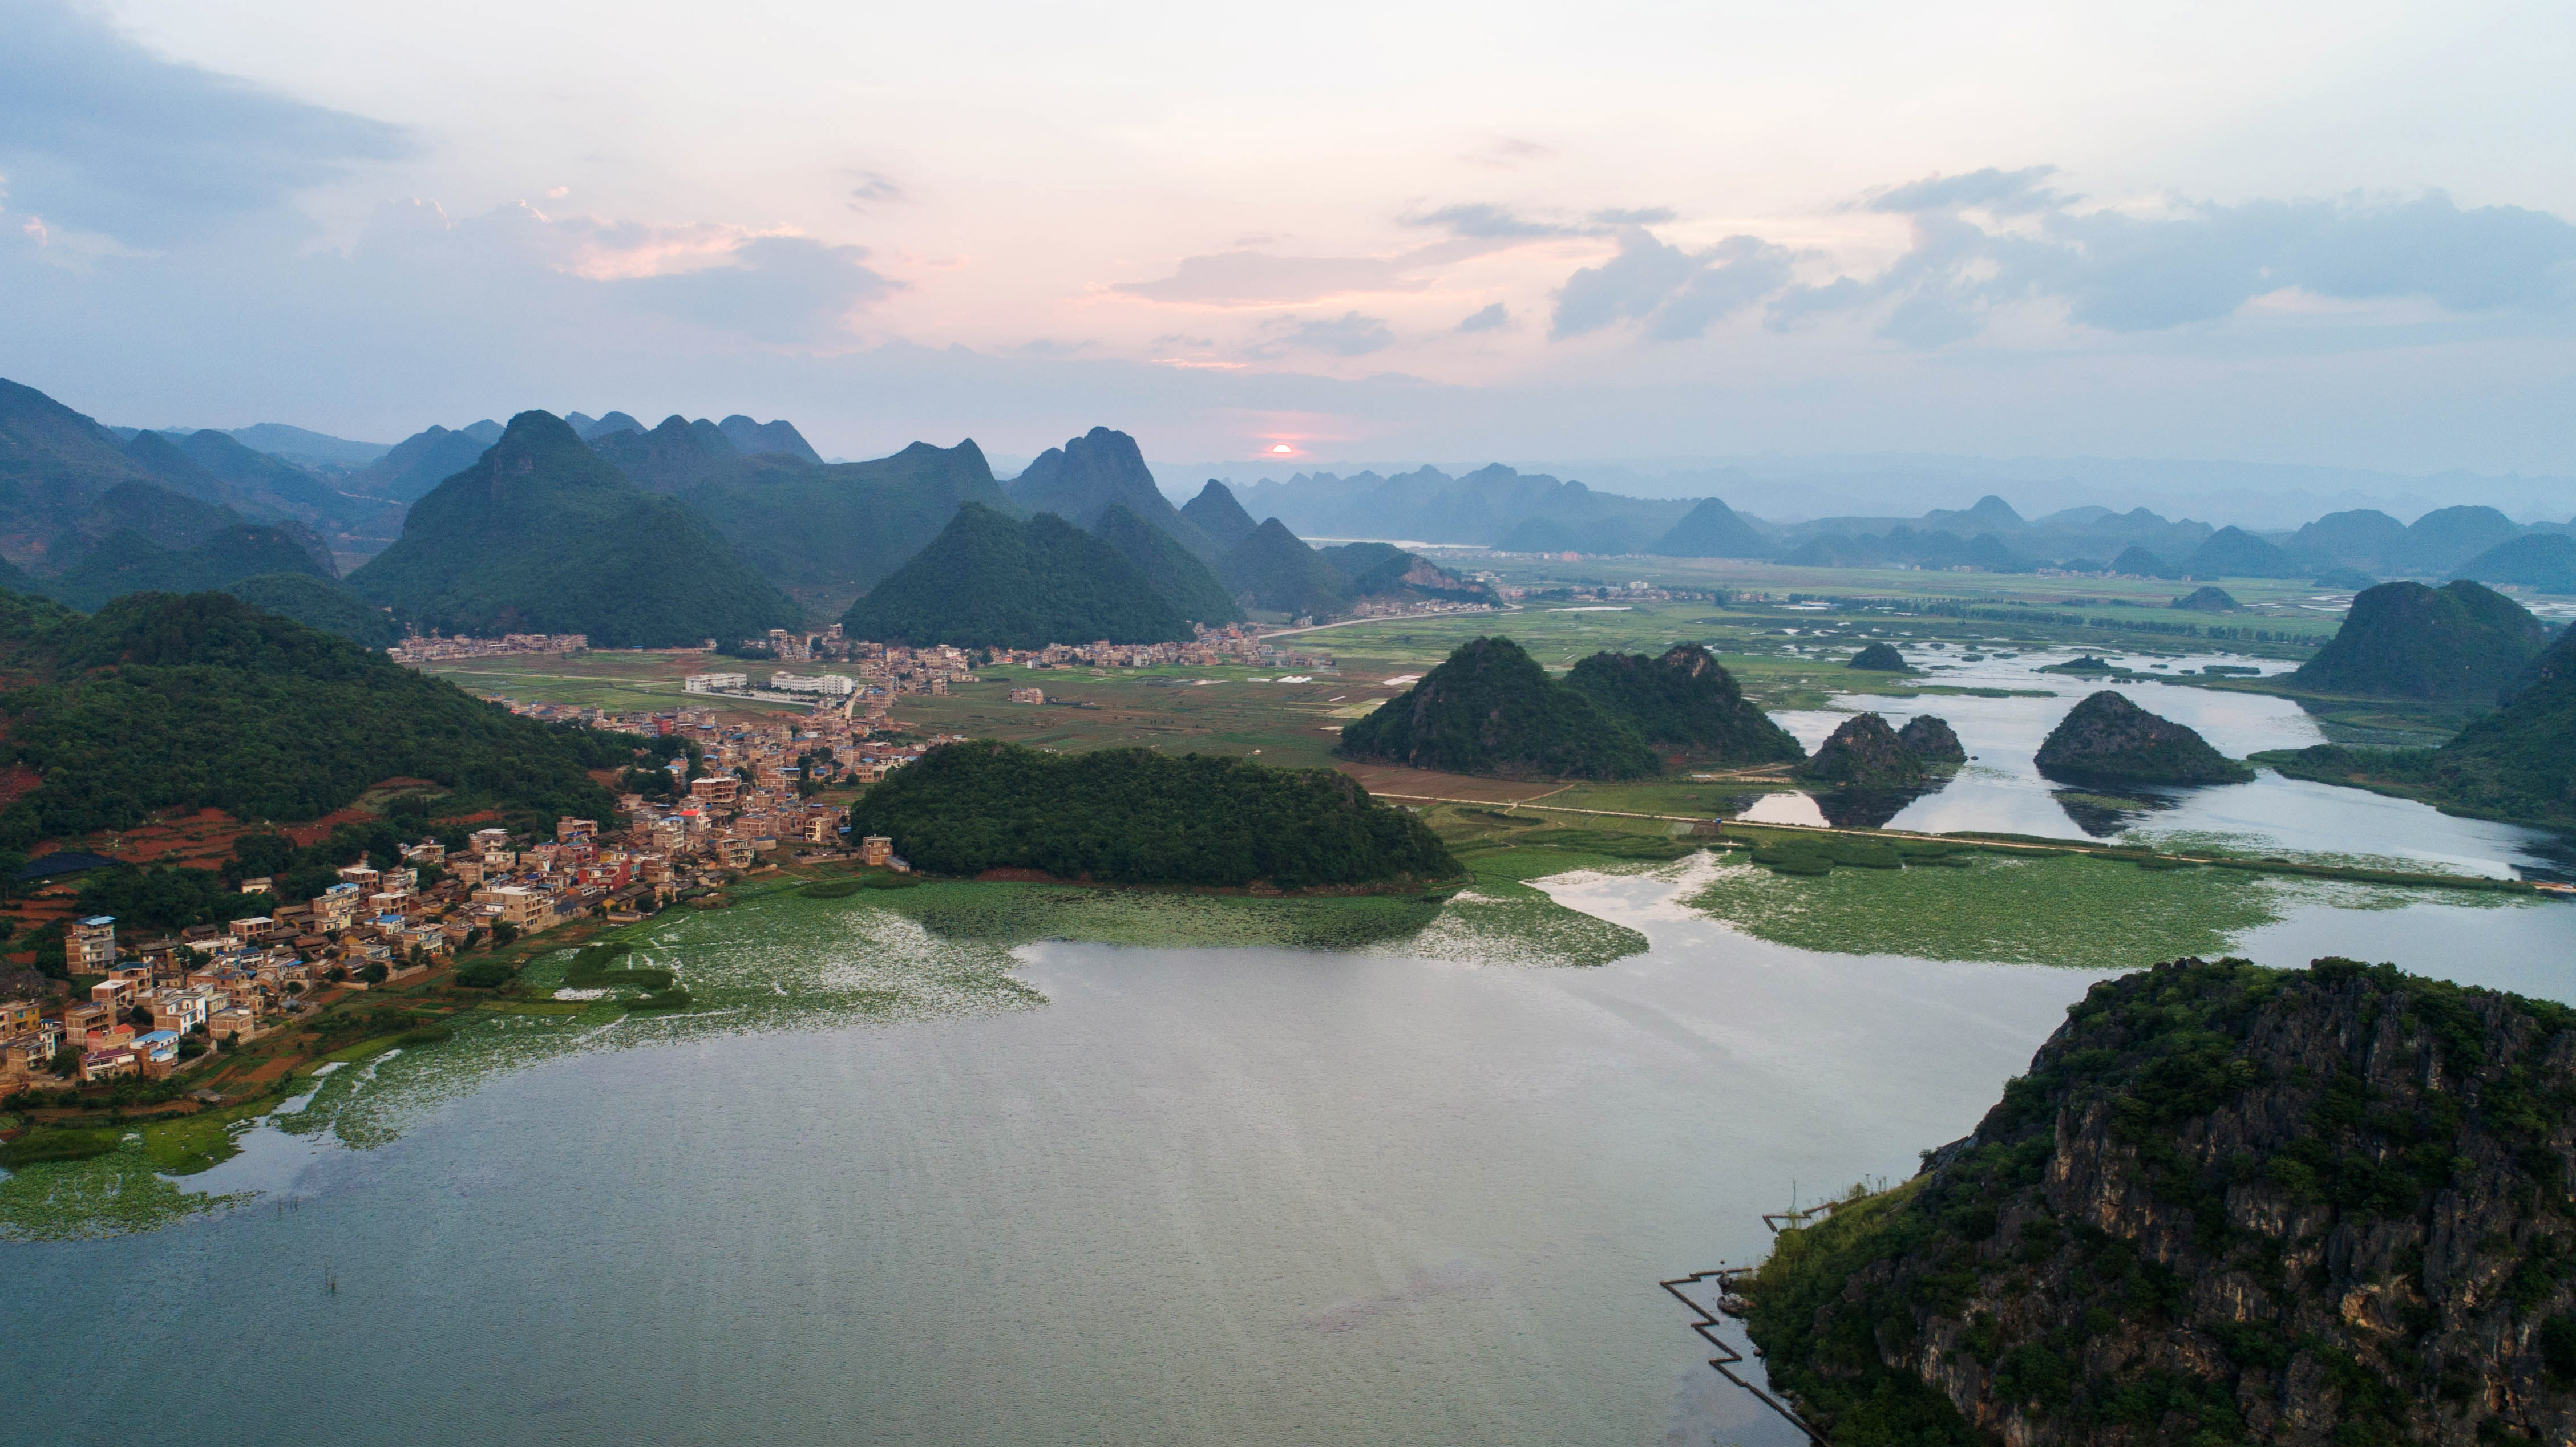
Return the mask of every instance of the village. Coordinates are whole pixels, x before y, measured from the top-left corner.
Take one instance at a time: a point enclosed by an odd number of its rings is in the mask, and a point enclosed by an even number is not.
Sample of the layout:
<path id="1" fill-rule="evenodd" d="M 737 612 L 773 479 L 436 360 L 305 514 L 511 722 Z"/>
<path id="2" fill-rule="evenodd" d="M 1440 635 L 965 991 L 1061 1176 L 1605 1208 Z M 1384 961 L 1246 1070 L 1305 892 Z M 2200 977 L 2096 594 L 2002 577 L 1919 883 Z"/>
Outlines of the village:
<path id="1" fill-rule="evenodd" d="M 1285 648 L 1244 627 L 1200 628 L 1190 642 L 1054 644 L 1038 649 L 969 650 L 846 639 L 837 625 L 810 635 L 779 630 L 735 645 L 747 666 L 686 675 L 687 705 L 655 713 L 494 699 L 522 715 L 694 746 L 670 758 L 668 790 L 623 793 L 614 819 L 558 818 L 550 836 L 482 827 L 456 847 L 429 838 L 402 846 L 399 859 L 349 863 L 321 895 L 246 917 L 172 931 L 137 930 L 103 914 L 79 918 L 65 928 L 65 979 L 0 1003 L 0 1092 L 168 1078 L 356 993 L 411 982 L 468 954 L 585 918 L 625 924 L 771 863 L 844 861 L 903 869 L 885 838 L 846 842 L 846 808 L 812 802 L 819 790 L 876 783 L 950 737 L 890 738 L 889 705 L 903 695 L 937 696 L 985 671 L 1221 666 L 1333 671 L 1330 654 Z M 499 638 L 411 636 L 387 651 L 401 663 L 584 651 L 583 635 L 512 634 Z M 808 713 L 722 719 L 714 705 L 731 700 L 807 705 Z M 256 876 L 240 881 L 242 894 L 264 897 L 275 882 Z M 1013 689 L 1014 702 L 1044 703 L 1042 690 Z M 804 666 L 754 670 L 750 658 Z"/>
<path id="2" fill-rule="evenodd" d="M 770 658 L 784 662 L 838 661 L 850 671 L 804 674 L 776 669 L 763 678 L 754 670 L 692 672 L 683 683 L 687 694 L 815 705 L 818 714 L 833 711 L 862 723 L 883 723 L 891 700 L 904 695 L 946 696 L 952 684 L 977 682 L 975 667 L 1032 670 L 1085 668 L 1120 669 L 1190 666 L 1335 669 L 1329 654 L 1285 649 L 1236 624 L 1214 629 L 1200 624 L 1190 642 L 1053 644 L 1030 650 L 997 648 L 968 651 L 942 644 L 917 648 L 844 638 L 837 623 L 820 634 L 800 636 L 773 629 L 766 639 L 743 640 L 742 651 L 765 650 Z M 562 716 L 624 728 L 615 716 L 569 710 Z"/>
<path id="3" fill-rule="evenodd" d="M 871 726 L 836 716 L 723 723 L 710 708 L 596 719 L 597 725 L 696 745 L 698 777 L 685 750 L 671 760 L 669 795 L 626 792 L 612 821 L 559 817 L 550 836 L 489 827 L 466 834 L 459 849 L 430 838 L 401 846 L 399 861 L 349 863 L 320 896 L 228 922 L 145 935 L 104 914 L 74 920 L 65 931 L 66 981 L 49 981 L 51 994 L 0 1000 L 0 1092 L 166 1078 L 354 993 L 414 980 L 481 946 L 506 944 L 578 919 L 633 923 L 685 896 L 784 860 L 905 868 L 882 837 L 845 844 L 845 808 L 810 801 L 824 785 L 875 782 L 949 738 L 914 743 L 871 737 Z M 257 876 L 240 881 L 243 895 L 266 896 L 274 881 Z"/>

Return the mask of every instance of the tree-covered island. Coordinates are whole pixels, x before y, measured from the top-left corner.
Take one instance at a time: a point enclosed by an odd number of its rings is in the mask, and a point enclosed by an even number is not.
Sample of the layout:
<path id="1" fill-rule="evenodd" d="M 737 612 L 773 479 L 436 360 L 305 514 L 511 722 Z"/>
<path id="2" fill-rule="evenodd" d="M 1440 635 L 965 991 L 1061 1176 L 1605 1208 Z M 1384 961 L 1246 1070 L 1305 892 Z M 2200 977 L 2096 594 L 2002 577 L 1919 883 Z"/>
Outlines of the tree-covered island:
<path id="1" fill-rule="evenodd" d="M 1142 749 L 1107 749 L 1079 755 L 1055 755 L 986 740 L 938 747 L 863 795 L 850 811 L 853 837 L 883 836 L 916 868 L 943 875 L 974 876 L 1001 869 L 1106 884 L 1298 890 L 1414 886 L 1460 877 L 1464 870 L 1428 827 L 1335 771 L 1274 769 L 1247 760 L 1199 755 L 1169 757 Z"/>

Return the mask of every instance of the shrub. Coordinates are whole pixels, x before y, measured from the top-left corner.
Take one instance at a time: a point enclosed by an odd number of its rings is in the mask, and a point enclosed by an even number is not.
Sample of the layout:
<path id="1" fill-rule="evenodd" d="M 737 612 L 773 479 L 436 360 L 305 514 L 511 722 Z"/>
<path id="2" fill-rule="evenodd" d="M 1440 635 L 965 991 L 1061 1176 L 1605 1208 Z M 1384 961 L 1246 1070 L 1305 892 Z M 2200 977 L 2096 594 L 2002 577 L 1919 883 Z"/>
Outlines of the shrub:
<path id="1" fill-rule="evenodd" d="M 7 1146 L 0 1161 L 12 1170 L 39 1162 L 81 1160 L 104 1154 L 116 1148 L 120 1134 L 112 1130 L 78 1130 L 40 1129 Z"/>
<path id="2" fill-rule="evenodd" d="M 496 960 L 485 959 L 468 963 L 457 970 L 454 976 L 455 983 L 468 988 L 485 989 L 496 988 L 514 978 L 516 971 L 506 964 Z"/>

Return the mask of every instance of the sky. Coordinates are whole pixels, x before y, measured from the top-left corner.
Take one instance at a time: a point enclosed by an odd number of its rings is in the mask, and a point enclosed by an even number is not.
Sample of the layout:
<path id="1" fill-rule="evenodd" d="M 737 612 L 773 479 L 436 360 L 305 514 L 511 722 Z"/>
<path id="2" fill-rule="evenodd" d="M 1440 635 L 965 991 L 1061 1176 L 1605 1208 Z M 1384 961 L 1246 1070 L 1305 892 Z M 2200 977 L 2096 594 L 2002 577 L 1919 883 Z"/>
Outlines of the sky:
<path id="1" fill-rule="evenodd" d="M 301 0 L 0 0 L 0 374 L 127 426 L 293 424 L 377 442 L 526 408 L 792 419 L 826 455 L 879 456 L 918 438 L 1024 456 L 1099 424 L 1134 432 L 1152 456 L 1321 466 L 1333 458 L 1674 458 L 1873 453 L 2221 459 L 2397 472 L 2576 473 L 2576 8 L 2561 3 L 1983 4 L 1211 4 L 862 6 L 455 0 L 432 9 Z"/>

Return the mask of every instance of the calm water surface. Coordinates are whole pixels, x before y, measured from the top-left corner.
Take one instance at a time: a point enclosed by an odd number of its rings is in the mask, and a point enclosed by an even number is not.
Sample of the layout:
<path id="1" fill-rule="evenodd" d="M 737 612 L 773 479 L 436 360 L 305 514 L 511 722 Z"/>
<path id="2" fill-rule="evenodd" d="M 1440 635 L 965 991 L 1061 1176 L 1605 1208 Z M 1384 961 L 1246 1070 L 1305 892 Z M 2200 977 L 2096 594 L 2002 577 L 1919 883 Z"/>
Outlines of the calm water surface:
<path id="1" fill-rule="evenodd" d="M 1864 1178 L 1910 1175 L 1919 1150 L 1965 1133 L 2094 974 L 1810 954 L 1749 940 L 1679 909 L 1670 879 L 1571 877 L 1559 897 L 1645 930 L 1652 952 L 1600 970 L 1528 970 L 1280 951 L 1163 951 L 1052 944 L 1024 952 L 1046 1008 L 954 1022 L 757 1036 L 578 1057 L 502 1076 L 374 1151 L 284 1149 L 236 1164 L 279 1190 L 263 1206 L 142 1237 L 0 1248 L 12 1385 L 0 1432 L 8 1443 L 131 1443 L 141 1422 L 183 1424 L 192 1444 L 1738 1443 L 1766 1447 L 1795 1439 L 1707 1370 L 1657 1278 L 1762 1253 L 1759 1213 Z M 2576 906 L 2430 907 L 2304 911 L 2256 933 L 2248 951 L 2279 964 L 2339 950 L 2569 1000 Z"/>
<path id="2" fill-rule="evenodd" d="M 1919 714 L 1936 714 L 1950 722 L 1973 760 L 1944 788 L 1917 798 L 1888 820 L 1886 827 L 1930 832 L 1991 831 L 2082 839 L 2088 832 L 2140 842 L 2216 842 L 2240 848 L 2411 861 L 2422 867 L 2503 877 L 2567 878 L 2572 860 L 2566 840 L 2543 831 L 2445 815 L 2427 805 L 2293 779 L 2263 769 L 2251 784 L 2127 790 L 2145 808 L 2082 820 L 2060 797 L 2068 787 L 2040 778 L 2031 760 L 2048 733 L 2083 697 L 2107 687 L 2152 712 L 2193 728 L 2229 757 L 2326 742 L 2315 721 L 2289 699 L 2146 681 L 2106 682 L 2035 670 L 2077 656 L 2070 651 L 2039 651 L 1965 665 L 1957 654 L 1907 648 L 1909 660 L 1926 669 L 1925 683 L 2053 692 L 2053 697 L 1838 697 L 1833 709 L 1774 714 L 1811 751 L 1854 711 L 1876 710 L 1897 727 Z M 1743 816 L 1762 822 L 1824 824 L 1825 814 L 1805 795 L 1782 794 L 1760 801 Z M 2279 662 L 2211 654 L 2172 659 L 2175 669 L 2229 662 L 2281 671 Z"/>

